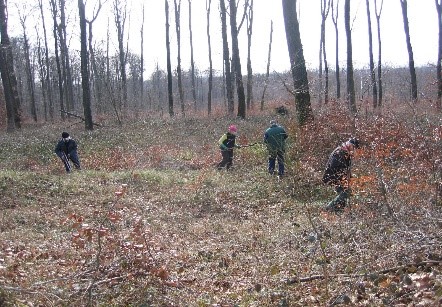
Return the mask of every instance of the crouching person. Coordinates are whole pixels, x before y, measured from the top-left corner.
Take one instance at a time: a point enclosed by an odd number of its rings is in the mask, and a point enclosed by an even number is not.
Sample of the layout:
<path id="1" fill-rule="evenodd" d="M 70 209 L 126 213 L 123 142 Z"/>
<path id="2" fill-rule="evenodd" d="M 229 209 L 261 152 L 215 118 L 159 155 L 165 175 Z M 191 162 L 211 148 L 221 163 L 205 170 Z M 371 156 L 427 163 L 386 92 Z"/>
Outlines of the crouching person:
<path id="1" fill-rule="evenodd" d="M 324 210 L 338 213 L 343 211 L 345 207 L 350 194 L 351 163 L 355 149 L 359 149 L 359 141 L 355 138 L 351 138 L 333 150 L 329 157 L 323 177 L 323 182 L 334 187 L 337 195 L 332 201 L 328 203 Z"/>
<path id="2" fill-rule="evenodd" d="M 80 163 L 77 151 L 77 144 L 75 140 L 71 138 L 67 132 L 62 132 L 62 138 L 57 144 L 55 148 L 55 152 L 62 161 L 65 167 L 67 173 L 71 173 L 71 166 L 70 161 L 72 162 L 76 169 L 81 170 Z"/>

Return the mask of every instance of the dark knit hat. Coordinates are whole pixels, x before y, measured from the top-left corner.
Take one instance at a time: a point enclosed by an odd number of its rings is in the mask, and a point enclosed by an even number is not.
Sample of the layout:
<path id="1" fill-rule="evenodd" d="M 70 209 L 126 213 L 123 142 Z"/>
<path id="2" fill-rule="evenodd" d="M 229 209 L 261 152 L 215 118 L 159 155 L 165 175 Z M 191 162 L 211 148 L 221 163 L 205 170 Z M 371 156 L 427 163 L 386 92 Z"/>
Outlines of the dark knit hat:
<path id="1" fill-rule="evenodd" d="M 69 137 L 69 133 L 65 132 L 62 133 L 62 138 L 68 138 Z"/>
<path id="2" fill-rule="evenodd" d="M 348 139 L 349 143 L 353 144 L 355 148 L 359 148 L 360 146 L 360 142 L 357 138 L 353 137 L 349 139 L 349 141 Z"/>

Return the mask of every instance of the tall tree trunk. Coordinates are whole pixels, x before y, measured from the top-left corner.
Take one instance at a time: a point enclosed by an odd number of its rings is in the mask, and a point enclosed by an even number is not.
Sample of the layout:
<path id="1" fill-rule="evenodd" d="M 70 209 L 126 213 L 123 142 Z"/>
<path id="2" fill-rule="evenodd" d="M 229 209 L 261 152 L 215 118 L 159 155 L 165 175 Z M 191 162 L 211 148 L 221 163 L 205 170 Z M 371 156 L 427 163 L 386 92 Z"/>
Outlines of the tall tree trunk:
<path id="1" fill-rule="evenodd" d="M 190 42 L 191 70 L 191 84 L 192 90 L 191 88 L 193 101 L 195 112 L 197 109 L 196 86 L 195 83 L 195 68 L 194 55 L 193 42 L 192 21 L 192 0 L 188 0 L 189 8 L 189 36 Z"/>
<path id="2" fill-rule="evenodd" d="M 438 16 L 438 49 L 437 70 L 437 71 L 438 93 L 436 106 L 439 111 L 442 111 L 442 0 L 435 0 L 436 7 Z"/>
<path id="3" fill-rule="evenodd" d="M 181 37 L 180 18 L 180 14 L 181 0 L 178 0 L 178 4 L 177 5 L 177 0 L 174 0 L 175 14 L 175 22 L 177 37 L 177 77 L 179 96 L 180 100 L 181 112 L 184 116 L 185 113 L 184 96 L 182 81 L 181 55 Z"/>
<path id="4" fill-rule="evenodd" d="M 140 61 L 140 106 L 142 107 L 144 103 L 144 75 L 143 77 L 144 71 L 144 23 L 145 19 L 144 10 L 144 5 L 143 3 L 142 10 L 142 23 L 140 33 L 140 48 L 141 52 Z"/>
<path id="5" fill-rule="evenodd" d="M 338 28 L 339 6 L 339 0 L 337 0 L 336 6 L 335 8 L 334 1 L 335 0 L 331 0 L 332 17 L 333 25 L 334 23 L 335 35 L 335 67 L 336 89 L 336 98 L 338 101 L 341 97 L 341 85 L 340 74 L 339 55 L 339 32 Z"/>
<path id="6" fill-rule="evenodd" d="M 213 77 L 213 70 L 211 42 L 210 35 L 210 18 L 211 0 L 206 0 L 207 21 L 207 26 L 206 31 L 207 29 L 208 50 L 209 54 L 208 53 L 209 59 L 209 68 L 208 89 L 208 113 L 209 117 L 211 115 L 212 107 L 212 97 Z"/>
<path id="7" fill-rule="evenodd" d="M 8 18 L 7 13 L 7 4 L 6 0 L 0 0 L 0 33 L 1 37 L 0 46 L 0 72 L 4 91 L 7 116 L 7 131 L 11 132 L 21 128 L 21 118 L 20 101 L 17 86 L 17 82 L 14 70 L 13 61 L 13 56 L 9 37 L 7 29 L 7 22 Z"/>
<path id="8" fill-rule="evenodd" d="M 168 0 L 165 0 L 165 4 L 166 26 L 166 40 L 167 62 L 167 71 L 168 91 L 169 113 L 170 117 L 174 117 L 173 104 L 173 94 L 172 73 L 171 65 L 170 50 L 170 42 L 169 27 L 170 29 L 169 20 L 169 7 Z"/>
<path id="9" fill-rule="evenodd" d="M 344 10 L 345 16 L 345 26 L 347 42 L 347 102 L 350 110 L 354 115 L 357 111 L 356 105 L 355 96 L 354 73 L 352 55 L 352 42 L 350 22 L 350 0 L 345 0 Z"/>
<path id="10" fill-rule="evenodd" d="M 88 63 L 89 57 L 87 47 L 87 27 L 85 13 L 85 8 L 83 0 L 78 0 L 79 15 L 80 21 L 80 31 L 81 53 L 81 68 L 83 105 L 85 124 L 85 130 L 93 130 L 93 124 L 91 108 L 91 97 L 89 79 L 89 72 Z"/>
<path id="11" fill-rule="evenodd" d="M 383 5 L 383 0 L 381 0 L 381 2 L 379 10 L 378 11 L 377 0 L 374 0 L 376 14 L 377 26 L 378 49 L 378 61 L 377 65 L 378 79 L 378 107 L 379 109 L 382 105 L 383 97 L 383 92 L 382 71 L 382 44 L 381 40 L 380 23 L 380 19 L 382 11 Z"/>
<path id="12" fill-rule="evenodd" d="M 264 109 L 264 102 L 266 90 L 268 85 L 269 75 L 270 66 L 271 56 L 272 43 L 273 33 L 273 21 L 271 21 L 270 34 L 269 44 L 268 53 L 267 63 L 265 80 L 264 82 L 264 86 L 261 99 L 261 105 L 260 110 L 263 111 Z"/>
<path id="13" fill-rule="evenodd" d="M 60 8 L 60 18 L 59 31 L 60 47 L 61 45 L 60 52 L 60 56 L 62 57 L 63 77 L 65 83 L 64 87 L 66 91 L 66 105 L 68 110 L 74 110 L 74 105 L 73 84 L 71 70 L 69 51 L 67 44 L 66 22 L 65 9 L 65 0 L 59 0 Z"/>
<path id="14" fill-rule="evenodd" d="M 57 19 L 58 10 L 57 7 L 56 0 L 50 0 L 51 6 L 51 10 L 53 21 L 54 48 L 55 57 L 57 69 L 58 87 L 59 94 L 60 110 L 60 115 L 63 120 L 65 119 L 64 93 L 63 88 L 63 78 L 61 68 L 59 50 L 58 26 Z"/>
<path id="15" fill-rule="evenodd" d="M 253 103 L 253 74 L 251 60 L 251 44 L 253 29 L 253 0 L 249 0 L 251 1 L 249 5 L 248 4 L 247 14 L 246 19 L 247 17 L 247 36 L 248 40 L 247 51 L 247 98 L 246 103 L 247 109 L 251 108 Z"/>
<path id="16" fill-rule="evenodd" d="M 38 68 L 39 77 L 41 84 L 41 91 L 43 103 L 44 120 L 47 122 L 48 118 L 48 108 L 47 97 L 47 93 L 46 89 L 47 89 L 45 76 L 46 74 L 45 66 L 43 60 L 42 49 L 41 44 L 41 40 L 42 39 L 38 38 L 38 46 L 37 51 L 39 70 Z"/>
<path id="17" fill-rule="evenodd" d="M 411 42 L 409 30 L 409 26 L 407 8 L 407 0 L 400 0 L 402 11 L 402 12 L 406 42 L 408 52 L 409 62 L 409 67 L 411 82 L 411 92 L 412 100 L 417 103 L 417 81 L 415 68 L 414 61 L 414 57 Z"/>
<path id="18" fill-rule="evenodd" d="M 297 0 L 282 0 L 286 37 L 291 67 L 290 68 L 294 85 L 294 91 L 297 115 L 299 125 L 303 125 L 312 120 L 313 120 L 313 113 L 311 108 L 309 87 L 307 73 L 300 34 L 296 8 Z"/>
<path id="19" fill-rule="evenodd" d="M 54 118 L 54 108 L 52 90 L 51 82 L 50 77 L 51 68 L 49 62 L 49 55 L 47 37 L 47 30 L 46 30 L 43 6 L 43 4 L 42 0 L 39 0 L 39 4 L 42 23 L 43 29 L 44 38 L 45 46 L 45 63 L 46 65 L 44 79 L 45 77 L 45 88 L 42 90 L 47 92 L 47 95 L 49 103 L 48 110 L 49 108 L 49 117 L 52 121 Z"/>
<path id="20" fill-rule="evenodd" d="M 366 0 L 367 19 L 368 23 L 368 27 L 369 49 L 369 62 L 370 72 L 372 91 L 373 108 L 376 109 L 378 106 L 378 100 L 377 102 L 378 97 L 376 79 L 374 63 L 373 54 L 373 48 L 372 29 L 371 20 L 370 5 L 369 0 Z"/>
<path id="21" fill-rule="evenodd" d="M 319 96 L 319 103 L 322 104 L 322 94 L 324 91 L 324 102 L 328 104 L 329 88 L 328 64 L 327 60 L 325 32 L 325 23 L 327 19 L 330 8 L 330 0 L 321 0 L 321 31 L 320 48 L 320 52 L 319 61 L 320 59 L 319 80 L 320 87 Z M 324 65 L 324 75 L 325 87 L 323 87 L 322 63 L 322 58 Z"/>
<path id="22" fill-rule="evenodd" d="M 224 0 L 220 0 L 220 11 L 222 27 L 223 52 L 223 58 L 225 75 L 226 85 L 226 91 L 228 106 L 227 105 L 229 115 L 233 115 L 234 111 L 234 99 L 233 90 L 232 75 L 230 63 L 230 55 L 228 43 L 227 33 L 227 29 L 226 8 Z"/>
<path id="23" fill-rule="evenodd" d="M 115 0 L 114 5 L 114 12 L 115 22 L 117 29 L 119 57 L 120 73 L 121 81 L 122 101 L 122 105 L 126 110 L 127 106 L 127 84 L 126 63 L 127 59 L 126 58 L 126 53 L 124 47 L 124 35 L 126 16 L 126 6 L 124 9 L 124 14 L 122 11 L 123 9 L 118 6 L 120 0 Z"/>
<path id="24" fill-rule="evenodd" d="M 236 1 L 234 0 L 229 0 L 230 14 L 230 24 L 232 44 L 232 51 L 233 65 L 235 73 L 235 77 L 237 90 L 238 102 L 238 111 L 237 116 L 244 119 L 246 116 L 246 106 L 244 88 L 242 77 L 241 64 L 239 52 L 238 35 L 238 31 L 236 19 L 237 14 Z"/>
<path id="25" fill-rule="evenodd" d="M 23 40 L 24 50 L 25 62 L 26 80 L 29 93 L 30 97 L 30 105 L 31 115 L 34 121 L 37 122 L 37 114 L 35 94 L 35 88 L 33 74 L 33 68 L 31 67 L 30 50 L 28 38 L 26 30 L 26 17 L 28 16 L 23 15 L 19 11 L 19 17 L 20 21 L 23 31 Z"/>
<path id="26" fill-rule="evenodd" d="M 97 67 L 94 50 L 92 42 L 93 38 L 93 24 L 97 18 L 100 11 L 102 7 L 102 4 L 100 0 L 96 13 L 94 10 L 93 18 L 90 20 L 85 19 L 89 30 L 88 37 L 89 53 L 90 61 L 89 59 L 90 67 L 90 79 L 93 83 L 93 87 L 95 92 L 96 99 L 96 103 L 97 111 L 99 112 L 103 110 L 102 98 L 103 96 L 102 90 L 105 86 L 103 84 L 104 75 L 103 72 L 99 71 Z M 92 101 L 91 104 L 92 107 Z"/>

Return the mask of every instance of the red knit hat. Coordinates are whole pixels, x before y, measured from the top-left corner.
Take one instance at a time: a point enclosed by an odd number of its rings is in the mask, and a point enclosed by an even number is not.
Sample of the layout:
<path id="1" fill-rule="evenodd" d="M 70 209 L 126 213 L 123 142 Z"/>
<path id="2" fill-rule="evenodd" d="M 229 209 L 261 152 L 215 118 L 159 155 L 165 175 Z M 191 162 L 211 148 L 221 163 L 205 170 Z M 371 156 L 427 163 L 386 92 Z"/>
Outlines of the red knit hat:
<path id="1" fill-rule="evenodd" d="M 232 124 L 233 125 L 230 125 L 228 130 L 230 131 L 228 132 L 236 133 L 237 131 L 237 127 L 236 126 Z"/>

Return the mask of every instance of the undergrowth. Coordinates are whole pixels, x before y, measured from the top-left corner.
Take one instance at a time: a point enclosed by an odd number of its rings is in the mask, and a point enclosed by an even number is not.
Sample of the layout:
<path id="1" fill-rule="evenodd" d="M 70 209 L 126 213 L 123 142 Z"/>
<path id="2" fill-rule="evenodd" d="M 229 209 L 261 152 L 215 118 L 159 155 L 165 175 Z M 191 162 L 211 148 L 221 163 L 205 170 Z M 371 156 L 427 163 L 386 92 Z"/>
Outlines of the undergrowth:
<path id="1" fill-rule="evenodd" d="M 0 302 L 5 305 L 40 306 L 118 305 L 139 306 L 320 306 L 344 303 L 360 306 L 389 305 L 437 305 L 441 303 L 442 289 L 441 267 L 442 255 L 441 176 L 442 134 L 440 114 L 396 108 L 380 116 L 373 114 L 352 118 L 338 105 L 329 105 L 315 112 L 315 122 L 299 129 L 290 116 L 277 118 L 289 131 L 286 177 L 281 180 L 266 174 L 266 148 L 260 143 L 270 115 L 255 115 L 246 120 L 222 118 L 150 119 L 116 127 L 106 126 L 87 133 L 77 125 L 68 130 L 79 144 L 79 153 L 83 170 L 67 175 L 52 150 L 63 127 L 56 125 L 2 135 L 0 147 Z M 364 145 L 353 161 L 352 198 L 343 215 L 324 214 L 321 209 L 333 196 L 333 191 L 321 183 L 324 166 L 331 151 L 351 135 L 359 137 Z M 216 170 L 215 164 L 221 159 L 216 143 L 232 121 L 239 127 L 239 143 L 256 145 L 236 150 L 233 169 L 229 172 Z"/>

